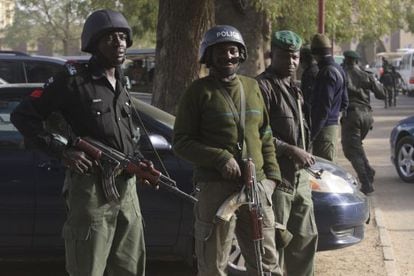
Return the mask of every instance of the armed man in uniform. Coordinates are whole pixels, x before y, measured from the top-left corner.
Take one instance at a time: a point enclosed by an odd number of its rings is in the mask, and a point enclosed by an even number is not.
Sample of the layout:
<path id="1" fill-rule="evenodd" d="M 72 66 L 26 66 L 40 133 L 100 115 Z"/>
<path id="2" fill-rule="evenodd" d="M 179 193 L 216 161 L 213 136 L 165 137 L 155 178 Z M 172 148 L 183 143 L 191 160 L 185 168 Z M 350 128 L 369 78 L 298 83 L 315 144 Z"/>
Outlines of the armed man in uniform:
<path id="1" fill-rule="evenodd" d="M 269 115 L 277 150 L 277 159 L 281 169 L 282 177 L 282 183 L 277 186 L 273 196 L 273 200 L 276 223 L 276 243 L 280 258 L 279 263 L 282 269 L 289 275 L 314 275 L 314 261 L 317 244 L 317 228 L 315 222 L 313 204 L 309 182 L 309 174 L 303 168 L 309 167 L 315 163 L 315 159 L 313 155 L 307 152 L 310 140 L 310 130 L 304 115 L 306 109 L 301 91 L 294 83 L 292 77 L 298 69 L 302 39 L 294 32 L 287 30 L 274 32 L 271 39 L 271 65 L 261 74 L 257 77 Z"/>
<path id="2" fill-rule="evenodd" d="M 253 79 L 236 74 L 241 64 L 247 57 L 247 50 L 241 34 L 236 28 L 226 25 L 219 25 L 210 29 L 205 33 L 200 49 L 200 61 L 209 68 L 209 76 L 194 81 L 182 96 L 179 103 L 174 129 L 173 149 L 177 155 L 191 162 L 194 166 L 194 179 L 198 192 L 197 196 L 198 200 L 194 208 L 195 220 L 195 248 L 197 259 L 199 276 L 227 276 L 226 269 L 233 238 L 235 233 L 247 265 L 247 275 L 258 275 L 257 257 L 252 236 L 252 224 L 247 205 L 242 205 L 228 221 L 217 219 L 216 214 L 222 204 L 232 195 L 241 191 L 242 159 L 251 156 L 256 168 L 256 179 L 258 183 L 258 194 L 263 208 L 263 242 L 264 250 L 262 266 L 266 275 L 282 275 L 278 262 L 274 239 L 275 235 L 275 221 L 271 199 L 275 186 L 281 179 L 267 114 L 257 82 Z"/>
<path id="3" fill-rule="evenodd" d="M 21 103 L 12 113 L 11 120 L 27 141 L 32 142 L 47 153 L 63 160 L 67 168 L 66 173 L 64 194 L 68 213 L 63 229 L 66 254 L 66 268 L 70 276 L 100 276 L 104 275 L 119 276 L 145 276 L 145 248 L 141 213 L 136 188 L 136 178 L 123 170 L 108 176 L 107 170 L 99 166 L 83 152 L 72 146 L 75 137 L 90 137 L 127 155 L 134 155 L 139 134 L 132 120 L 132 104 L 126 89 L 121 67 L 125 59 L 126 48 L 132 46 L 132 31 L 123 15 L 119 12 L 108 10 L 99 10 L 92 13 L 85 21 L 81 38 L 82 51 L 93 54 L 89 63 L 78 70 L 72 67 L 67 71 L 54 76 L 46 83 L 42 94 L 35 93 Z M 70 131 L 67 138 L 69 142 L 43 127 L 43 122 L 58 111 L 66 122 Z M 111 181 L 119 191 L 119 202 L 108 202 L 102 186 L 105 181 Z"/>
<path id="4" fill-rule="evenodd" d="M 372 129 L 373 122 L 372 109 L 370 105 L 370 91 L 372 91 L 377 99 L 385 99 L 385 94 L 383 86 L 377 81 L 373 75 L 361 70 L 358 64 L 359 56 L 357 52 L 350 50 L 343 53 L 345 58 L 344 63 L 344 69 L 348 78 L 348 88 L 349 105 L 347 109 L 346 115 L 341 118 L 341 140 L 343 151 L 345 156 L 351 163 L 358 176 L 361 186 L 361 190 L 364 194 L 368 194 L 374 191 L 373 184 L 375 171 L 370 165 L 363 147 L 363 141 L 371 128 Z"/>

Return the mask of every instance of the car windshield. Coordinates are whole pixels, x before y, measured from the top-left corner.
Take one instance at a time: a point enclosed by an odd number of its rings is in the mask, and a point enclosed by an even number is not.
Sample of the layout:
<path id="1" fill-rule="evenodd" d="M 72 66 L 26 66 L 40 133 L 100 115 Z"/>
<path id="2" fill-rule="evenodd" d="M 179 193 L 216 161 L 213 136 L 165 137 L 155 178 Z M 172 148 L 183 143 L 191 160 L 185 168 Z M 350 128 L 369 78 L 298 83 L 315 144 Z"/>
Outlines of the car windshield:
<path id="1" fill-rule="evenodd" d="M 172 115 L 166 112 L 151 105 L 147 104 L 140 100 L 135 98 L 132 98 L 133 105 L 141 112 L 146 115 L 152 118 L 156 121 L 168 127 L 168 128 L 172 129 L 174 125 L 175 117 Z"/>

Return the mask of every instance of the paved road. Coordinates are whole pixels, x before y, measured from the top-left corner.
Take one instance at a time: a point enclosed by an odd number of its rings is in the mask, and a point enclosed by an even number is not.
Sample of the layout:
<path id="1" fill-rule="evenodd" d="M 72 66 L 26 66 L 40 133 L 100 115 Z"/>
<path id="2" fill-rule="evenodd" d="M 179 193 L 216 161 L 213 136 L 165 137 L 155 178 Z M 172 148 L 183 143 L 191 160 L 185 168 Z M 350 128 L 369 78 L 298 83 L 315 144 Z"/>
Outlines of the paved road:
<path id="1" fill-rule="evenodd" d="M 414 184 L 406 183 L 400 180 L 389 158 L 389 135 L 392 128 L 398 121 L 406 117 L 414 114 L 414 97 L 401 96 L 399 96 L 396 108 L 387 109 L 381 108 L 376 108 L 374 112 L 376 121 L 374 129 L 367 144 L 369 154 L 375 162 L 374 166 L 377 172 L 376 178 L 380 180 L 375 183 L 376 187 L 376 191 L 373 197 L 377 208 L 382 214 L 385 242 L 389 245 L 385 254 L 390 253 L 390 256 L 385 256 L 386 261 L 390 263 L 394 266 L 394 271 L 392 271 L 392 266 L 389 274 L 400 275 L 414 275 L 414 266 L 413 262 L 414 256 Z M 382 103 L 378 101 L 375 106 L 382 106 Z"/>
<path id="2" fill-rule="evenodd" d="M 396 107 L 385 109 L 383 102 L 375 99 L 372 100 L 374 119 L 374 127 L 364 142 L 365 149 L 372 166 L 376 169 L 375 186 L 376 190 L 370 198 L 373 206 L 371 223 L 366 228 L 366 237 L 360 244 L 340 250 L 317 253 L 316 275 L 330 275 L 399 276 L 409 276 L 414 275 L 414 265 L 413 261 L 414 255 L 414 200 L 414 185 L 402 182 L 399 178 L 390 160 L 389 136 L 392 128 L 399 120 L 414 114 L 414 97 L 399 95 Z M 350 163 L 344 157 L 340 149 L 338 163 L 356 176 Z"/>

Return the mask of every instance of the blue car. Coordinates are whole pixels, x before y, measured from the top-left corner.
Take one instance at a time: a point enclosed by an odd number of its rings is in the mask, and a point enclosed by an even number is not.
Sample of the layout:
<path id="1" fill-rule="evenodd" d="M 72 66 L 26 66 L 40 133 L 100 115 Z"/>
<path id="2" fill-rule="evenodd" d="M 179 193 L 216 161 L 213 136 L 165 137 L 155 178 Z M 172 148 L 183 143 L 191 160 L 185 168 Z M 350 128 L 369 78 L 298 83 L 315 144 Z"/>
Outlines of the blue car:
<path id="1" fill-rule="evenodd" d="M 391 133 L 390 138 L 391 160 L 394 165 L 399 176 L 403 181 L 410 183 L 414 183 L 414 116 L 410 116 L 398 122 L 396 126 L 392 129 Z"/>
<path id="2" fill-rule="evenodd" d="M 23 257 L 64 257 L 63 242 L 61 235 L 61 228 L 65 219 L 65 209 L 61 192 L 64 175 L 64 169 L 60 162 L 25 144 L 22 137 L 9 120 L 10 113 L 23 97 L 42 87 L 38 84 L 17 84 L 0 86 L 0 226 L 0 258 Z M 311 170 L 321 173 L 321 179 L 312 176 L 310 182 L 313 192 L 316 220 L 320 236 L 318 250 L 330 250 L 352 245 L 362 241 L 364 234 L 364 225 L 369 217 L 369 205 L 366 197 L 359 192 L 357 180 L 340 167 L 326 160 L 318 159 L 317 163 Z M 189 264 L 194 262 L 193 243 L 193 203 L 161 188 L 157 190 L 147 187 L 138 186 L 138 192 L 145 224 L 145 234 L 148 259 L 186 260 Z M 138 99 L 134 99 L 135 110 L 134 119 L 142 122 L 145 127 L 140 143 L 140 148 L 145 157 L 153 161 L 156 168 L 176 181 L 178 188 L 189 194 L 193 193 L 192 174 L 192 166 L 187 162 L 176 157 L 171 150 L 171 144 L 174 116 L 167 113 Z M 243 263 L 236 240 L 229 265 L 229 271 L 244 271 Z"/>

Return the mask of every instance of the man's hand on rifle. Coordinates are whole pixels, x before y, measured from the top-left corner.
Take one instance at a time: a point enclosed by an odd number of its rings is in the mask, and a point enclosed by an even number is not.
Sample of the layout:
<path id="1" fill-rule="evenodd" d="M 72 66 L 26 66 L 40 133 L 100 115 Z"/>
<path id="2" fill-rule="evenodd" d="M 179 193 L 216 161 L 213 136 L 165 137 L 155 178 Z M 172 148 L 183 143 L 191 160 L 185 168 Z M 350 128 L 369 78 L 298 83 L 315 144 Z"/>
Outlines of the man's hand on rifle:
<path id="1" fill-rule="evenodd" d="M 229 159 L 222 169 L 221 173 L 224 178 L 228 180 L 235 180 L 241 177 L 241 171 L 239 165 L 235 159 L 236 158 L 233 158 Z"/>
<path id="2" fill-rule="evenodd" d="M 287 154 L 291 157 L 296 164 L 302 168 L 310 167 L 311 166 L 315 164 L 315 157 L 311 154 L 304 150 L 298 147 L 290 145 L 288 148 Z"/>
<path id="3" fill-rule="evenodd" d="M 150 170 L 154 169 L 154 166 L 152 161 L 145 159 L 144 159 L 140 161 L 141 165 L 140 165 L 142 169 L 151 171 Z M 141 183 L 143 183 L 145 185 L 152 186 L 157 190 L 159 189 L 159 185 L 158 184 L 154 186 L 148 180 L 144 178 L 141 178 Z"/>
<path id="4" fill-rule="evenodd" d="M 87 155 L 82 151 L 77 150 L 70 148 L 71 149 L 66 149 L 63 153 L 63 161 L 66 167 L 70 168 L 81 174 L 84 174 L 88 172 L 93 166 L 97 162 L 90 159 L 89 159 Z"/>

